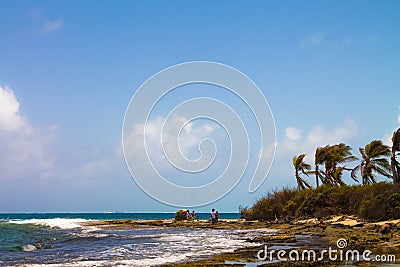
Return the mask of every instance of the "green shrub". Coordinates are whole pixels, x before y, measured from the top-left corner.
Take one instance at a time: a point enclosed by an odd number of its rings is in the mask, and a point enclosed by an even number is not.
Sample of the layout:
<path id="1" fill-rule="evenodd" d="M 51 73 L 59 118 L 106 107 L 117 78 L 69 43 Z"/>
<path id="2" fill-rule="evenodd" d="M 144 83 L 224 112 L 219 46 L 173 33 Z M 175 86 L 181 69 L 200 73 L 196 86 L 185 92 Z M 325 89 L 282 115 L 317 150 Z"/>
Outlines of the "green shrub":
<path id="1" fill-rule="evenodd" d="M 400 191 L 391 184 L 384 182 L 369 185 L 341 186 L 324 185 L 317 188 L 299 191 L 288 188 L 284 188 L 280 190 L 276 190 L 259 199 L 251 208 L 240 208 L 241 217 L 250 220 L 262 220 L 266 221 L 279 220 L 285 220 L 297 218 L 322 217 L 333 215 L 349 214 L 356 215 L 367 220 L 382 220 L 400 218 Z"/>

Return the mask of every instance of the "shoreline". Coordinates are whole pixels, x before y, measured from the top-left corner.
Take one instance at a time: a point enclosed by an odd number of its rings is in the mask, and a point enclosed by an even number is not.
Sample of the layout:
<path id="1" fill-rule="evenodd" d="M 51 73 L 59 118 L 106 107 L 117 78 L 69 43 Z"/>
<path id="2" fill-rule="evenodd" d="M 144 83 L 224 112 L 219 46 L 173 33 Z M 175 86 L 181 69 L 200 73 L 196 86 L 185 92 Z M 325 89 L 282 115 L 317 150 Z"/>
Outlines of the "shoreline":
<path id="1" fill-rule="evenodd" d="M 316 219 L 301 220 L 290 223 L 272 223 L 256 221 L 248 221 L 241 219 L 222 219 L 215 225 L 211 225 L 210 220 L 189 221 L 159 220 L 105 220 L 85 222 L 81 225 L 113 229 L 123 229 L 141 227 L 166 227 L 212 229 L 262 229 L 277 230 L 273 233 L 266 234 L 260 231 L 260 235 L 251 240 L 245 240 L 249 242 L 263 243 L 261 246 L 244 247 L 227 253 L 223 253 L 206 258 L 185 262 L 160 265 L 165 267 L 174 266 L 188 267 L 195 266 L 334 266 L 347 264 L 343 261 L 333 261 L 328 258 L 324 258 L 320 261 L 261 261 L 257 259 L 257 252 L 266 247 L 289 251 L 295 249 L 300 252 L 312 249 L 316 251 L 318 256 L 321 251 L 328 248 L 337 249 L 337 240 L 342 239 L 346 240 L 347 246 L 342 250 L 359 250 L 361 254 L 366 250 L 372 251 L 372 255 L 394 255 L 397 260 L 388 264 L 400 264 L 400 220 L 392 220 L 392 237 L 378 233 L 379 226 L 386 222 L 363 222 L 352 216 L 335 216 L 326 221 L 328 227 L 324 229 L 316 226 Z M 371 262 L 361 260 L 351 262 L 358 266 L 371 266 Z M 374 266 L 383 266 L 376 263 Z"/>
<path id="2" fill-rule="evenodd" d="M 337 241 L 344 238 L 347 242 L 347 246 L 342 250 L 357 250 L 361 253 L 367 250 L 372 251 L 372 255 L 394 255 L 396 260 L 393 262 L 383 262 L 380 264 L 376 262 L 360 260 L 356 261 L 351 261 L 350 263 L 357 266 L 381 266 L 391 264 L 394 266 L 400 263 L 400 240 L 399 229 L 400 225 L 394 225 L 392 237 L 378 233 L 379 226 L 386 222 L 362 223 L 351 217 L 344 216 L 343 223 L 339 220 L 328 222 L 327 228 L 324 230 L 316 226 L 315 219 L 305 222 L 297 222 L 290 224 L 268 224 L 268 228 L 277 230 L 277 235 L 271 237 L 265 236 L 261 236 L 257 239 L 265 244 L 261 247 L 245 248 L 237 250 L 231 253 L 226 253 L 207 259 L 185 263 L 178 264 L 164 265 L 162 266 L 179 266 L 184 267 L 214 265 L 219 266 L 307 266 L 334 266 L 347 264 L 348 262 L 338 260 L 334 261 L 325 257 L 320 261 L 289 261 L 285 262 L 279 261 L 259 261 L 256 256 L 259 250 L 264 248 L 265 245 L 272 248 L 287 245 L 298 246 L 297 251 L 301 252 L 305 250 L 313 249 L 317 251 L 317 259 L 320 255 L 319 252 L 330 247 L 337 250 Z M 283 248 L 287 252 L 294 248 Z M 309 237 L 304 240 L 303 237 Z"/>
<path id="3" fill-rule="evenodd" d="M 211 229 L 256 229 L 267 228 L 266 222 L 254 221 L 247 221 L 243 219 L 221 219 L 216 225 L 212 225 L 210 220 L 197 220 L 193 222 L 184 220 L 182 221 L 176 221 L 173 219 L 150 219 L 138 220 L 134 219 L 132 220 L 119 219 L 115 220 L 91 220 L 84 222 L 79 223 L 80 225 L 85 226 L 93 226 L 107 228 L 127 228 L 134 227 L 132 228 L 141 227 L 165 227 L 188 228 Z"/>

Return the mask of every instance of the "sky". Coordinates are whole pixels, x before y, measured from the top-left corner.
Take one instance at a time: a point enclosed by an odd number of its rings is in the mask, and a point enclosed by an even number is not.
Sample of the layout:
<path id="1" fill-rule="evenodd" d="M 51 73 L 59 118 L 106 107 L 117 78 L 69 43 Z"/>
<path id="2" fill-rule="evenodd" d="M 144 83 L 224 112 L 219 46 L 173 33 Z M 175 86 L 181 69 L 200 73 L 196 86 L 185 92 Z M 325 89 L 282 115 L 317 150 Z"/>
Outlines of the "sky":
<path id="1" fill-rule="evenodd" d="M 247 192 L 251 176 L 246 174 L 232 191 L 214 203 L 196 208 L 197 211 L 208 211 L 214 206 L 222 212 L 237 212 L 239 206 L 250 206 L 258 199 L 272 190 L 286 186 L 296 187 L 291 157 L 307 152 L 307 161 L 312 163 L 312 155 L 316 147 L 343 142 L 351 146 L 358 157 L 358 148 L 377 138 L 390 145 L 390 136 L 400 124 L 400 3 L 395 1 L 130 1 L 0 1 L 1 20 L 0 30 L 0 212 L 97 212 L 110 211 L 133 212 L 174 212 L 178 207 L 166 205 L 145 194 L 131 176 L 122 153 L 122 130 L 125 113 L 132 96 L 149 77 L 170 66 L 190 61 L 210 61 L 228 65 L 244 73 L 260 88 L 271 109 L 276 129 L 276 155 L 268 176 L 256 193 Z M 148 125 L 159 131 L 169 111 L 185 99 L 207 95 L 225 102 L 243 116 L 248 128 L 251 148 L 257 151 L 256 128 L 249 118 L 248 109 L 229 92 L 211 85 L 188 85 L 185 90 L 171 92 L 149 118 Z M 212 174 L 220 172 L 228 161 L 229 135 L 213 121 L 201 120 L 187 126 L 182 136 L 184 153 L 194 159 L 199 156 L 198 141 L 206 137 L 213 138 L 221 151 L 218 155 L 219 165 L 210 170 Z M 197 176 L 197 180 L 190 182 L 176 173 L 171 174 L 182 185 L 202 184 L 210 179 L 209 175 Z M 161 165 L 166 162 L 156 145 L 160 142 L 150 136 L 151 152 Z M 248 164 L 254 168 L 257 160 L 253 153 Z"/>

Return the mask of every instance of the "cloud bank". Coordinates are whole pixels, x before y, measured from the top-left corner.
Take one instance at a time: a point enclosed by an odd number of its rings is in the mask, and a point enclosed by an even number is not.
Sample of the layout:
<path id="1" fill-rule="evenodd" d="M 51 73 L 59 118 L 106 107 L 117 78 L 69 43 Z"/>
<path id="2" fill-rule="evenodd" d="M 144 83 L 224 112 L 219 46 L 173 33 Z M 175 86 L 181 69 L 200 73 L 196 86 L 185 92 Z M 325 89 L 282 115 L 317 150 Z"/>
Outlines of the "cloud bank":
<path id="1" fill-rule="evenodd" d="M 218 124 L 204 123 L 195 126 L 192 122 L 187 122 L 187 118 L 183 116 L 174 115 L 172 120 L 174 125 L 184 125 L 180 133 L 179 137 L 171 136 L 176 132 L 166 127 L 163 128 L 165 120 L 162 116 L 151 120 L 148 120 L 146 124 L 139 124 L 135 125 L 133 132 L 129 134 L 129 144 L 125 147 L 130 148 L 124 152 L 128 154 L 130 149 L 135 150 L 144 142 L 143 138 L 143 134 L 145 130 L 145 140 L 147 155 L 142 155 L 140 158 L 144 159 L 148 157 L 156 168 L 163 170 L 169 169 L 171 167 L 166 157 L 166 151 L 168 151 L 168 157 L 173 160 L 179 165 L 183 165 L 191 160 L 195 160 L 201 156 L 199 149 L 199 145 L 203 139 L 208 138 L 214 139 L 222 136 L 223 129 Z M 177 144 L 174 142 L 169 141 L 172 140 L 178 141 L 179 150 L 173 149 Z"/>
<path id="2" fill-rule="evenodd" d="M 28 119 L 21 115 L 19 110 L 20 104 L 17 98 L 12 90 L 6 86 L 5 88 L 0 86 L 0 149 L 1 153 L 0 160 L 0 168 L 1 178 L 6 179 L 16 179 L 24 177 L 29 174 L 30 175 L 43 176 L 48 169 L 53 165 L 56 159 L 54 151 L 54 146 L 58 129 L 57 125 L 42 128 L 34 127 L 29 123 Z"/>

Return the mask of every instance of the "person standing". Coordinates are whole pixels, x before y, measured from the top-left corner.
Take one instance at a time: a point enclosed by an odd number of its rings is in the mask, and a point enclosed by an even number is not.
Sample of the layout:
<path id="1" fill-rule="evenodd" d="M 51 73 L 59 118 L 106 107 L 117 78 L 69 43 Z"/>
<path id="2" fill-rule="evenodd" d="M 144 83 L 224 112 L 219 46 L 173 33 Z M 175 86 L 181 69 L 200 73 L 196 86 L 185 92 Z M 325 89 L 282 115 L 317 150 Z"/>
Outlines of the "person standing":
<path id="1" fill-rule="evenodd" d="M 392 223 L 383 223 L 385 224 L 381 225 L 379 233 L 380 232 L 382 235 L 391 234 L 390 237 L 392 237 L 391 231 Z"/>
<path id="2" fill-rule="evenodd" d="M 186 220 L 190 220 L 190 215 L 191 215 L 189 210 L 187 210 L 186 213 Z"/>
<path id="3" fill-rule="evenodd" d="M 211 214 L 211 220 L 213 226 L 216 222 L 216 220 L 215 209 L 212 209 Z"/>

